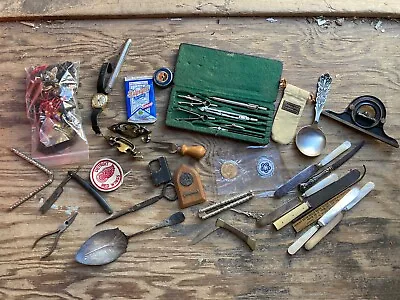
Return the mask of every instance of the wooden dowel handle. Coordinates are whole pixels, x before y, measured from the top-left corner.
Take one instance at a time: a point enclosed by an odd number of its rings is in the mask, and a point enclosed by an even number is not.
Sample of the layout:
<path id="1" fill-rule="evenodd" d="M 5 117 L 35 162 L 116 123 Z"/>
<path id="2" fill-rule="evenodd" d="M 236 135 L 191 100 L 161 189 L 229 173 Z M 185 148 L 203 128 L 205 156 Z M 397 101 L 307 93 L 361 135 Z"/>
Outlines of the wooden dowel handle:
<path id="1" fill-rule="evenodd" d="M 206 148 L 200 145 L 186 146 L 188 145 L 182 145 L 179 150 L 179 153 L 185 156 L 189 156 L 196 159 L 200 159 L 205 156 L 206 152 Z"/>

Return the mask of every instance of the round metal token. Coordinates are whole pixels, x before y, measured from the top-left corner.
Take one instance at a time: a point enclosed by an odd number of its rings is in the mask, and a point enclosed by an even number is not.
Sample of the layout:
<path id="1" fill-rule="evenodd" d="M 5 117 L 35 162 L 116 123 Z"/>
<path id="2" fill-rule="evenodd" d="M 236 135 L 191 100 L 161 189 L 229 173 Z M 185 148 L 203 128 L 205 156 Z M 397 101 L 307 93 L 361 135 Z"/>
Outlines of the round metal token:
<path id="1" fill-rule="evenodd" d="M 105 159 L 101 159 L 94 164 L 90 172 L 90 178 L 91 182 L 95 188 L 101 191 L 106 192 L 114 191 L 122 185 L 124 176 L 123 171 L 121 167 L 118 163 L 113 160 L 108 158 L 103 158 Z"/>
<path id="2" fill-rule="evenodd" d="M 226 161 L 228 162 L 224 162 L 221 166 L 221 170 L 220 171 L 222 176 L 227 179 L 232 179 L 236 177 L 238 173 L 238 166 L 236 162 L 232 161 Z"/>
<path id="3" fill-rule="evenodd" d="M 180 176 L 179 180 L 180 184 L 184 186 L 190 186 L 193 182 L 193 176 L 189 173 L 184 173 Z"/>

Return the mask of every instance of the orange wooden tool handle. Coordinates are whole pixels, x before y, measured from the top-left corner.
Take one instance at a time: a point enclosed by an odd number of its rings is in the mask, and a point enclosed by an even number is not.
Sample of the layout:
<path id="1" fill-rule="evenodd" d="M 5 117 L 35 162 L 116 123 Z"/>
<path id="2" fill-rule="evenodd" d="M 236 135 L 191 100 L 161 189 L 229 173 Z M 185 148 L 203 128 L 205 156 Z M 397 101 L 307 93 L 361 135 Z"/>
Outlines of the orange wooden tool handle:
<path id="1" fill-rule="evenodd" d="M 206 148 L 200 145 L 186 146 L 188 145 L 182 145 L 179 150 L 179 153 L 185 156 L 189 156 L 196 159 L 200 159 L 205 156 L 206 152 Z"/>

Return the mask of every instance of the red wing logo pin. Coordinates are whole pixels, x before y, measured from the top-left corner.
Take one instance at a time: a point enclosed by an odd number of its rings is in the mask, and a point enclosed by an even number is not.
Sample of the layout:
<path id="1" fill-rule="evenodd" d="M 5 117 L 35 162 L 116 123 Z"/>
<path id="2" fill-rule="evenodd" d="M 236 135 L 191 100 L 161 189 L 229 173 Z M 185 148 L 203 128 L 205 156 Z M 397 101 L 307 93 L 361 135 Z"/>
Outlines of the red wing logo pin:
<path id="1" fill-rule="evenodd" d="M 123 171 L 121 167 L 118 163 L 113 160 L 108 158 L 103 158 L 105 159 L 101 159 L 94 164 L 90 172 L 90 178 L 91 182 L 95 188 L 101 191 L 106 192 L 114 191 L 122 185 L 124 176 Z"/>

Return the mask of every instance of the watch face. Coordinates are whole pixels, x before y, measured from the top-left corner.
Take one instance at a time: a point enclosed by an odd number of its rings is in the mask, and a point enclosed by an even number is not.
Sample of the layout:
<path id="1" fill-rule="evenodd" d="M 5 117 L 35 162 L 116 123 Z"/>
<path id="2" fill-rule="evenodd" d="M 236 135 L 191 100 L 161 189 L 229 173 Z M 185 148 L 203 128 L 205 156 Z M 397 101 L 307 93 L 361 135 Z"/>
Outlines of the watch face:
<path id="1" fill-rule="evenodd" d="M 105 94 L 97 93 L 99 94 L 95 94 L 92 99 L 92 107 L 95 108 L 102 108 L 106 105 L 108 100 L 108 96 Z"/>

